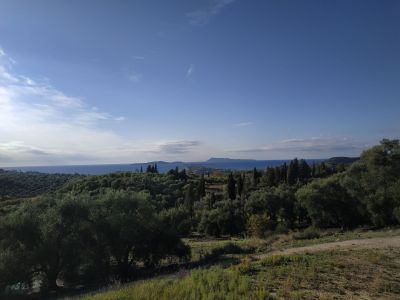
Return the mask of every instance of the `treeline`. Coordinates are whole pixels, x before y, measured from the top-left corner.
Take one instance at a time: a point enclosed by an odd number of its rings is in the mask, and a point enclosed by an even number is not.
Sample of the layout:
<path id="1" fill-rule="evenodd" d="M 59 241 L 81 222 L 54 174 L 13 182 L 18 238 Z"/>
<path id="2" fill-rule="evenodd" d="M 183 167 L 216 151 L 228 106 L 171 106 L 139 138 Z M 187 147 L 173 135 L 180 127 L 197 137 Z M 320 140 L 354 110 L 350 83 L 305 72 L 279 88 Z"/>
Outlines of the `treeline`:
<path id="1" fill-rule="evenodd" d="M 27 203 L 15 211 L 0 219 L 0 288 L 5 290 L 18 284 L 28 286 L 39 279 L 42 283 L 42 288 L 57 289 L 57 282 L 62 282 L 64 286 L 102 282 L 123 281 L 134 277 L 141 268 L 155 266 L 166 259 L 187 258 L 190 252 L 180 239 L 195 232 L 210 236 L 233 235 L 251 235 L 264 237 L 277 232 L 281 233 L 310 226 L 350 228 L 361 225 L 388 226 L 400 224 L 400 146 L 398 140 L 383 140 L 381 144 L 363 152 L 360 159 L 350 165 L 319 163 L 309 165 L 305 160 L 294 159 L 287 165 L 246 172 L 200 176 L 193 174 L 189 171 L 174 169 L 166 174 L 159 174 L 152 169 L 147 172 L 123 172 L 97 176 L 85 176 L 74 178 L 56 192 Z"/>
<path id="2" fill-rule="evenodd" d="M 354 163 L 349 167 L 327 167 L 324 163 L 310 167 L 304 160 L 299 162 L 293 159 L 288 168 L 284 165 L 275 169 L 269 168 L 264 172 L 260 173 L 254 170 L 250 180 L 248 174 L 229 174 L 224 199 L 214 202 L 215 197 L 207 195 L 202 203 L 197 204 L 204 209 L 197 209 L 198 230 L 206 234 L 216 236 L 226 234 L 250 234 L 263 237 L 273 232 L 284 232 L 298 228 L 303 228 L 308 226 L 349 228 L 361 225 L 387 226 L 400 224 L 400 148 L 398 140 L 383 140 L 380 145 L 363 152 L 360 160 Z M 313 172 L 314 168 L 319 171 Z"/>
<path id="3" fill-rule="evenodd" d="M 78 175 L 62 174 L 50 174 L 34 172 L 26 172 L 8 171 L 0 169 L 0 200 L 15 198 L 34 197 L 49 192 L 55 191 L 71 179 Z"/>

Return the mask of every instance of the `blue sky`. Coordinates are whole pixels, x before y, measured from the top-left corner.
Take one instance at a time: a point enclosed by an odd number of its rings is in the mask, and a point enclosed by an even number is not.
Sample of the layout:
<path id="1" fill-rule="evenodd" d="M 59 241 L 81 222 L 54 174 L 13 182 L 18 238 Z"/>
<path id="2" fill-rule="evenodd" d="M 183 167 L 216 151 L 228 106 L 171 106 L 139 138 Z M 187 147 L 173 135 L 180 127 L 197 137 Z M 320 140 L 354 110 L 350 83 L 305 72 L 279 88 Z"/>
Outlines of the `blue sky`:
<path id="1" fill-rule="evenodd" d="M 239 0 L 121 1 L 0 0 L 0 166 L 44 165 L 139 162 L 153 160 L 203 160 L 212 156 L 237 158 L 282 159 L 295 157 L 320 158 L 342 155 L 355 156 L 384 137 L 395 138 L 400 136 L 400 1 L 339 0 L 333 1 Z"/>

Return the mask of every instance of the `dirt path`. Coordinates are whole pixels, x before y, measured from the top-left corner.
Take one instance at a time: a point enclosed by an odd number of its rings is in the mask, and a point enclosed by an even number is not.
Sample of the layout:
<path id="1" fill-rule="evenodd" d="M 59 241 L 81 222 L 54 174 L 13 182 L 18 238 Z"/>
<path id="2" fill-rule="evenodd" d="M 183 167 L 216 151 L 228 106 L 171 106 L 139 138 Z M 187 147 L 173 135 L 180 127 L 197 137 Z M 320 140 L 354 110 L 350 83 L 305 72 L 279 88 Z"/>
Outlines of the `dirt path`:
<path id="1" fill-rule="evenodd" d="M 363 239 L 349 240 L 337 242 L 332 242 L 301 247 L 273 251 L 265 254 L 257 255 L 256 258 L 261 259 L 267 256 L 276 255 L 285 255 L 303 253 L 311 253 L 315 252 L 335 250 L 354 249 L 378 249 L 385 248 L 396 247 L 400 248 L 400 236 L 395 236 L 395 237 Z"/>

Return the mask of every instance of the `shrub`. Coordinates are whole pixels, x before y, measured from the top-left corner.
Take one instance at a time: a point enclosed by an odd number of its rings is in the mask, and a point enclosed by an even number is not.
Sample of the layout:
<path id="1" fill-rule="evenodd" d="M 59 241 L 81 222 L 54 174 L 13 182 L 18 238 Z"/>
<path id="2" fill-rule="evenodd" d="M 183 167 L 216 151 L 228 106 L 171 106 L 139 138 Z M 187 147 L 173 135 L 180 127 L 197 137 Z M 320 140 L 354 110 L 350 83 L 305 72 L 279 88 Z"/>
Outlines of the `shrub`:
<path id="1" fill-rule="evenodd" d="M 313 227 L 309 227 L 305 229 L 305 230 L 294 235 L 294 239 L 298 240 L 315 239 L 321 237 L 320 232 L 317 228 Z"/>

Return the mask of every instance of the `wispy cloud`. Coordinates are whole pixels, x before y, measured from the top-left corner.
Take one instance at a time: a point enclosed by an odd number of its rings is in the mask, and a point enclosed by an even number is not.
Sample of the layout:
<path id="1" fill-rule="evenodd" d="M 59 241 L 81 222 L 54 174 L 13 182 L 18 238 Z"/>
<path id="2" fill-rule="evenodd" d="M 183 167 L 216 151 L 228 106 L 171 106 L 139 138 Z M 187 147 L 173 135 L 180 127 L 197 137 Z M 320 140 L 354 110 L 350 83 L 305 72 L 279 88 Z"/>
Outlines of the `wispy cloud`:
<path id="1" fill-rule="evenodd" d="M 254 124 L 253 122 L 248 121 L 246 122 L 242 122 L 234 124 L 235 127 L 245 127 L 250 126 Z"/>
<path id="2" fill-rule="evenodd" d="M 221 10 L 228 5 L 234 2 L 236 0 L 213 0 L 209 6 L 203 9 L 196 10 L 188 13 L 186 14 L 189 19 L 190 24 L 193 25 L 203 25 L 207 24 L 211 17 L 212 17 L 220 13 Z"/>
<path id="3" fill-rule="evenodd" d="M 158 151 L 167 154 L 183 154 L 188 152 L 201 144 L 199 141 L 182 140 L 180 141 L 171 141 L 163 142 L 158 145 Z"/>
<path id="4" fill-rule="evenodd" d="M 294 139 L 283 140 L 259 147 L 237 150 L 234 152 L 257 153 L 261 152 L 270 153 L 276 152 L 285 153 L 300 153 L 298 154 L 313 153 L 327 154 L 336 153 L 338 154 L 343 153 L 359 153 L 363 150 L 371 146 L 371 144 L 359 140 L 348 138 L 340 138 L 332 137 L 334 138 L 312 137 L 314 138 Z"/>
<path id="5" fill-rule="evenodd" d="M 137 83 L 138 82 L 142 79 L 143 75 L 140 73 L 133 71 L 128 75 L 128 79 L 129 81 Z"/>
<path id="6" fill-rule="evenodd" d="M 133 56 L 134 59 L 139 60 L 143 60 L 146 58 L 144 56 L 140 56 L 137 55 Z"/>
<path id="7" fill-rule="evenodd" d="M 195 64 L 191 64 L 188 68 L 186 73 L 186 77 L 189 78 L 190 78 L 194 71 L 195 66 L 193 65 Z"/>
<path id="8" fill-rule="evenodd" d="M 82 153 L 89 153 L 93 159 L 100 156 L 112 155 L 111 145 L 121 143 L 122 139 L 110 130 L 104 129 L 99 124 L 103 122 L 123 121 L 123 117 L 117 117 L 90 106 L 80 97 L 70 96 L 50 85 L 48 81 L 35 80 L 27 76 L 23 76 L 14 71 L 14 62 L 0 47 L 0 165 L 47 164 L 55 162 L 62 163 L 77 162 L 76 159 L 88 158 Z"/>
<path id="9" fill-rule="evenodd" d="M 0 47 L 0 167 L 10 166 L 64 164 L 110 163 L 160 159 L 162 157 L 178 157 L 182 159 L 191 156 L 193 152 L 199 151 L 200 142 L 193 140 L 182 140 L 146 141 L 135 139 L 134 131 L 128 136 L 122 136 L 113 130 L 113 123 L 125 121 L 123 116 L 115 116 L 96 107 L 89 106 L 83 98 L 69 95 L 51 85 L 49 80 L 37 80 L 20 74 L 14 70 L 14 62 Z"/>

